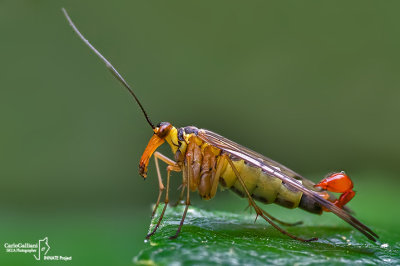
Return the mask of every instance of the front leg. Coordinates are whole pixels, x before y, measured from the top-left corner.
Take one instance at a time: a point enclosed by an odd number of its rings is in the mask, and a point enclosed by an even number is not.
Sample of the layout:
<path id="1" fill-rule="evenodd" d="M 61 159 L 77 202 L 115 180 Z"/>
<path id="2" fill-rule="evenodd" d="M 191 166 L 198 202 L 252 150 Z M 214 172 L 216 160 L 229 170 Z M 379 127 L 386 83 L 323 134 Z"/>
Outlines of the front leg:
<path id="1" fill-rule="evenodd" d="M 152 231 L 152 232 L 146 236 L 147 240 L 149 238 L 155 233 L 159 226 L 162 220 L 167 207 L 169 202 L 169 191 L 170 177 L 170 173 L 171 171 L 180 172 L 181 168 L 175 162 L 158 152 L 154 153 L 156 164 L 159 182 L 159 194 L 157 202 L 155 207 L 153 211 L 153 216 L 158 206 L 161 196 L 162 193 L 164 189 L 164 184 L 163 186 L 160 170 L 159 172 L 158 159 L 159 159 L 169 164 L 167 167 L 167 180 L 166 193 L 164 201 L 164 207 L 156 225 Z"/>
<path id="2" fill-rule="evenodd" d="M 172 166 L 173 168 L 174 169 L 180 171 L 180 167 L 177 165 L 178 164 L 164 155 L 158 152 L 155 152 L 154 155 L 155 162 L 158 179 L 159 185 L 159 192 L 157 201 L 153 210 L 151 218 L 153 218 L 157 209 L 159 205 L 160 200 L 163 192 L 165 188 L 163 183 L 158 161 L 159 159 L 169 165 L 167 166 Z"/>

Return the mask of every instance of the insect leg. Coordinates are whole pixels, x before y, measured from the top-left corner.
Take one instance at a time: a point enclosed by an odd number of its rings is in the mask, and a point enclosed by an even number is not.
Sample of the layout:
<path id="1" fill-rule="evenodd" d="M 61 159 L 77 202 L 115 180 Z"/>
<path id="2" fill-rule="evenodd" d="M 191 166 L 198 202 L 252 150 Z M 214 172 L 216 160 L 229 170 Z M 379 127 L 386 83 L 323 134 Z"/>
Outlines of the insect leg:
<path id="1" fill-rule="evenodd" d="M 293 235 L 281 228 L 265 215 L 264 215 L 263 211 L 259 208 L 252 198 L 246 187 L 246 186 L 243 180 L 238 171 L 231 160 L 227 155 L 226 158 L 231 167 L 239 181 L 248 197 L 249 200 L 254 209 L 255 209 L 257 216 L 260 216 L 275 228 L 281 232 L 282 233 L 290 237 L 290 238 L 304 242 L 314 241 L 318 239 L 317 238 L 305 239 Z"/>
<path id="2" fill-rule="evenodd" d="M 154 153 L 155 158 L 160 159 L 168 164 L 167 169 L 167 178 L 166 193 L 164 203 L 164 207 L 156 225 L 152 232 L 146 236 L 147 240 L 149 238 L 155 233 L 159 226 L 163 218 L 165 212 L 168 205 L 169 199 L 169 191 L 170 175 L 171 171 L 181 172 L 181 169 L 176 163 L 165 156 L 158 152 Z M 162 185 L 161 175 L 158 171 L 159 176 L 159 180 Z M 154 211 L 156 210 L 159 202 L 159 200 L 158 200 Z M 162 191 L 160 187 L 159 199 L 160 198 Z M 158 163 L 156 159 L 156 164 L 158 170 Z"/>
<path id="3" fill-rule="evenodd" d="M 154 156 L 157 173 L 158 177 L 159 185 L 159 193 L 157 201 L 153 211 L 152 214 L 151 218 L 153 218 L 157 209 L 158 208 L 162 193 L 165 188 L 162 182 L 162 179 L 161 174 L 159 168 L 158 159 L 159 159 L 165 162 L 166 164 L 174 166 L 177 166 L 177 164 L 172 160 L 158 152 L 155 152 Z"/>
<path id="4" fill-rule="evenodd" d="M 265 211 L 264 209 L 260 208 L 263 213 L 272 220 L 282 225 L 287 226 L 294 226 L 299 225 L 304 223 L 301 221 L 300 221 L 293 223 L 288 223 L 280 220 L 274 217 Z M 245 212 L 249 207 L 252 207 L 252 205 L 250 201 L 249 200 L 249 205 L 245 208 Z M 252 213 L 251 210 L 253 209 L 250 209 L 250 213 Z M 256 220 L 255 221 L 256 223 Z"/>
<path id="5" fill-rule="evenodd" d="M 216 194 L 219 182 L 219 180 L 223 166 L 225 165 L 225 160 L 226 160 L 225 156 L 221 156 L 219 161 L 217 163 L 215 175 L 213 177 L 212 181 L 210 194 L 210 198 L 213 198 L 215 195 Z"/>
<path id="6" fill-rule="evenodd" d="M 163 192 L 165 188 L 163 184 L 161 175 L 159 167 L 158 160 L 159 158 L 156 156 L 154 156 L 154 157 L 156 168 L 159 184 L 159 192 L 158 196 L 157 201 L 153 210 L 151 217 L 151 219 L 153 218 L 157 209 L 159 205 L 160 200 Z"/>
<path id="7" fill-rule="evenodd" d="M 179 167 L 175 162 L 164 155 L 158 152 L 155 152 L 154 155 L 157 173 L 158 176 L 159 186 L 160 189 L 157 202 L 152 214 L 152 219 L 154 215 L 157 208 L 158 207 L 161 196 L 164 189 L 164 187 L 162 181 L 160 170 L 159 171 L 158 159 L 162 160 L 162 161 L 171 166 L 175 166 L 177 170 Z"/>
<path id="8" fill-rule="evenodd" d="M 192 164 L 192 158 L 191 156 L 187 156 L 187 163 L 186 163 L 184 171 L 186 172 L 185 176 L 187 177 L 186 183 L 187 187 L 186 192 L 187 190 L 186 204 L 184 212 L 180 223 L 175 235 L 171 236 L 170 239 L 174 239 L 177 238 L 180 232 L 184 222 L 190 203 L 190 190 L 188 186 L 189 186 L 191 178 L 193 178 L 191 176 L 193 172 L 189 170 Z"/>
<path id="9" fill-rule="evenodd" d="M 260 208 L 263 213 L 269 218 L 274 221 L 282 225 L 287 226 L 294 226 L 299 225 L 303 223 L 304 222 L 300 221 L 293 223 L 288 223 L 280 220 L 267 213 L 266 211 Z"/>

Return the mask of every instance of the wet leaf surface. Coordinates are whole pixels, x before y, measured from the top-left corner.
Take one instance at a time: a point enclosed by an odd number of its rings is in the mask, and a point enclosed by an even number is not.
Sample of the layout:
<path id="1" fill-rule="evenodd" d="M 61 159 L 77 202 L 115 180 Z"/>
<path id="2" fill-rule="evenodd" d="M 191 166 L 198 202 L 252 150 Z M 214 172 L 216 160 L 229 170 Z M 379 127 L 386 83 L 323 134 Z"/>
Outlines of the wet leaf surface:
<path id="1" fill-rule="evenodd" d="M 292 233 L 305 238 L 318 237 L 318 241 L 306 243 L 293 240 L 282 234 L 260 219 L 254 224 L 254 216 L 247 212 L 239 214 L 217 211 L 207 211 L 191 206 L 188 212 L 182 232 L 177 239 L 169 240 L 170 236 L 174 235 L 180 221 L 185 206 L 180 206 L 173 208 L 168 208 L 164 219 L 155 235 L 145 243 L 145 247 L 134 259 L 134 263 L 141 265 L 179 265 L 183 264 L 210 265 L 222 264 L 227 265 L 241 265 L 245 264 L 258 265 L 272 264 L 287 265 L 304 265 L 324 263 L 335 264 L 400 264 L 400 246 L 399 235 L 373 228 L 380 236 L 380 242 L 375 243 L 370 241 L 357 231 L 336 219 L 324 219 L 319 216 L 307 217 L 303 225 L 285 228 Z M 161 205 L 150 225 L 149 232 L 153 229 L 159 217 L 162 207 Z"/>

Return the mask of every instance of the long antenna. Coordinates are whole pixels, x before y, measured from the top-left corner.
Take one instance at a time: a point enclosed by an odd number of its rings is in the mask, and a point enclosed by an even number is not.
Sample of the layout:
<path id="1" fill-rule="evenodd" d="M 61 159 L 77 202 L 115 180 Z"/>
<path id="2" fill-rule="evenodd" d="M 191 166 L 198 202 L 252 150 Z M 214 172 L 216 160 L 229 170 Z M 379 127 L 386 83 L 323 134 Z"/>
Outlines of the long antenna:
<path id="1" fill-rule="evenodd" d="M 151 121 L 139 100 L 136 96 L 131 88 L 121 75 L 119 73 L 107 59 L 88 41 L 81 33 L 75 25 L 64 8 L 62 8 L 62 12 L 63 12 L 70 25 L 74 31 L 85 44 L 104 62 L 106 66 L 110 71 L 123 85 L 130 93 L 134 98 L 141 109 L 149 125 L 154 129 L 155 127 L 153 123 Z"/>

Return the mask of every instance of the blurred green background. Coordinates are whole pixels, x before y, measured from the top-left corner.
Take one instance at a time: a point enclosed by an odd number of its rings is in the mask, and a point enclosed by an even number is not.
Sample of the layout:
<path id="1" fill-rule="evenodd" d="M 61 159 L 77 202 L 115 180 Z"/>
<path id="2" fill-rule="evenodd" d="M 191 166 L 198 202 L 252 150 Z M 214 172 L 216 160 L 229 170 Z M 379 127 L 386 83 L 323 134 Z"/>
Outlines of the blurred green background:
<path id="1" fill-rule="evenodd" d="M 114 65 L 134 88 L 154 122 L 169 121 L 178 127 L 192 125 L 212 130 L 283 163 L 316 182 L 330 171 L 346 170 L 353 179 L 358 193 L 350 205 L 361 220 L 375 228 L 398 232 L 400 221 L 398 191 L 400 184 L 398 172 L 400 153 L 399 131 L 400 97 L 400 29 L 399 2 L 349 1 L 289 1 L 204 1 L 198 2 L 176 1 L 107 1 L 0 1 L 0 117 L 1 121 L 0 140 L 0 242 L 34 242 L 47 236 L 51 247 L 49 254 L 72 256 L 75 264 L 129 265 L 141 248 L 150 220 L 150 208 L 158 193 L 154 166 L 152 161 L 146 182 L 138 174 L 138 161 L 152 133 L 135 103 L 104 66 L 74 34 L 62 16 L 61 7 L 65 7 L 82 32 Z M 205 208 L 241 212 L 248 203 L 224 191 L 210 202 L 200 202 L 196 194 L 194 203 Z M 2 246 L 0 261 L 30 265 L 34 260 L 30 254 L 6 254 Z M 179 185 L 180 175 L 175 174 L 173 188 Z M 161 151 L 172 157 L 168 147 L 162 147 Z"/>

